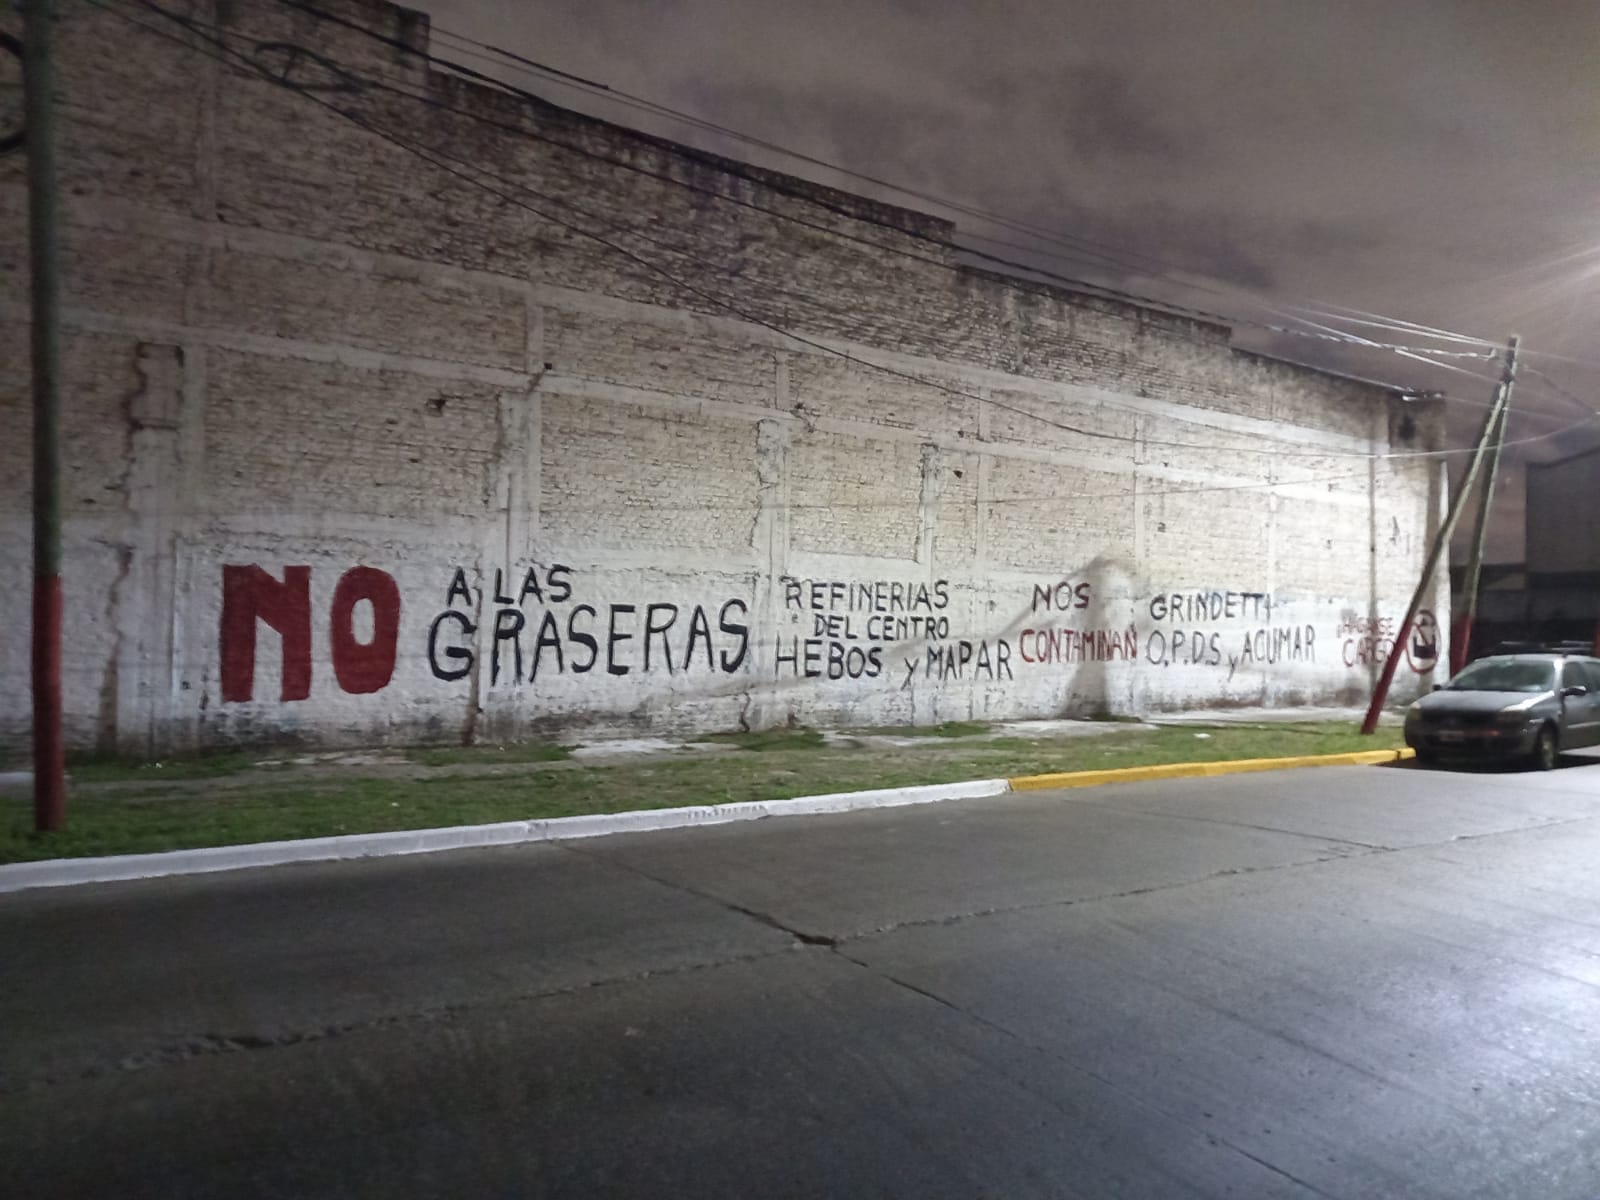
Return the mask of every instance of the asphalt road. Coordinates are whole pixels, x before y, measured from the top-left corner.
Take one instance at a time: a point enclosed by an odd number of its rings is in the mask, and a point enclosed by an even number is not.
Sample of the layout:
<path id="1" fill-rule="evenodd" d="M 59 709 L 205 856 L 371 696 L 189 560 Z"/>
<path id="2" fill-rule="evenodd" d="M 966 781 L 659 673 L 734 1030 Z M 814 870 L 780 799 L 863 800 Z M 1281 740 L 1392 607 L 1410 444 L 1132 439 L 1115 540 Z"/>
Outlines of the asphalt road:
<path id="1" fill-rule="evenodd" d="M 1600 1183 L 1600 762 L 1540 775 L 1348 768 L 1137 785 L 353 864 L 307 866 L 0 896 L 0 1193 L 8 1197 L 1088 1197 L 1476 1197 L 1596 1200 Z"/>

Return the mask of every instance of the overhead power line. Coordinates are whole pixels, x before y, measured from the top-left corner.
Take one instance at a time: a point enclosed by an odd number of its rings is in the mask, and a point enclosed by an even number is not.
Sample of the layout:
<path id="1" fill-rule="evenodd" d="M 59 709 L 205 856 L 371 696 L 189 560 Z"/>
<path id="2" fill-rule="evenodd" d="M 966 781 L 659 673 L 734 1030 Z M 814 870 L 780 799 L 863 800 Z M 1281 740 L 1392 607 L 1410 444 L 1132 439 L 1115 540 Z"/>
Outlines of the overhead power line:
<path id="1" fill-rule="evenodd" d="M 1290 320 L 1303 320 L 1299 312 L 1318 313 L 1328 319 L 1380 327 L 1412 336 L 1476 345 L 1486 350 L 1481 357 L 1493 358 L 1498 342 L 1340 305 L 1305 305 L 1270 301 L 1230 284 L 1218 287 L 1178 277 L 1165 270 L 1144 271 L 1132 263 L 1132 258 L 1181 271 L 1187 269 L 1141 252 L 1077 237 L 860 172 L 540 62 L 499 46 L 434 26 L 432 36 L 465 44 L 455 52 L 514 68 L 529 77 L 541 77 L 575 87 L 849 177 L 1063 247 L 1076 248 L 1076 259 L 972 232 L 962 234 L 970 239 L 994 242 L 1031 253 L 1083 262 L 1084 254 L 1134 274 L 1245 301 Z M 1114 298 L 1145 306 L 1165 308 L 1216 323 L 1248 326 L 1279 334 L 1328 340 L 1340 340 L 1310 331 L 1217 314 L 1133 295 L 1084 280 L 1060 276 L 1032 265 L 986 256 L 996 264 L 1050 278 L 1077 290 L 1104 291 Z M 282 4 L 383 42 L 444 70 L 461 73 L 500 90 L 542 103 L 547 101 L 504 80 L 383 35 L 303 0 L 278 0 Z M 1416 356 L 1445 357 L 1451 353 L 1426 346 L 1370 343 L 1365 348 L 1397 352 L 1422 363 Z M 1600 362 L 1536 349 L 1525 349 L 1521 353 L 1600 370 Z M 985 258 L 981 251 L 954 243 L 954 250 Z"/>
<path id="2" fill-rule="evenodd" d="M 1048 258 L 1079 263 L 1090 262 L 1208 294 L 1243 300 L 1290 320 L 1300 320 L 1302 312 L 1330 321 L 1475 347 L 1476 351 L 1453 351 L 1414 345 L 1375 344 L 1368 348 L 1431 356 L 1495 360 L 1500 348 L 1497 341 L 1346 306 L 1272 301 L 1234 285 L 1216 285 L 1193 277 L 1193 272 L 1182 264 L 1127 247 L 1071 235 L 1010 216 L 849 168 L 598 81 L 579 76 L 497 45 L 435 25 L 430 32 L 452 52 L 518 72 L 527 78 L 540 78 L 662 117 L 993 225 L 1057 247 L 1056 251 L 971 230 L 962 231 L 960 237 Z M 1320 337 L 1313 331 L 1212 314 L 1212 319 L 1247 325 L 1291 336 Z M 1600 370 L 1600 362 L 1529 347 L 1521 354 Z M 1029 264 L 1016 264 L 1014 268 L 1047 275 Z M 449 57 L 431 55 L 433 61 L 450 66 Z M 293 6 L 312 12 L 316 6 L 298 2 Z M 1069 284 L 1093 287 L 1088 281 L 1065 280 Z M 1336 334 L 1322 336 L 1320 340 L 1347 340 Z M 499 77 L 489 77 L 495 85 L 506 86 Z"/>
<path id="3" fill-rule="evenodd" d="M 1070 235 L 1004 214 L 865 173 L 606 84 L 567 72 L 505 48 L 434 25 L 430 35 L 454 53 L 516 71 L 527 78 L 541 78 L 725 137 L 818 168 L 976 219 L 1069 250 L 1066 254 L 971 231 L 963 232 L 964 237 L 1048 257 L 1081 262 L 1090 259 L 1132 273 L 1220 296 L 1245 299 L 1286 317 L 1301 306 L 1279 304 L 1239 287 L 1198 278 L 1192 269 L 1137 249 Z M 1481 346 L 1488 352 L 1479 357 L 1492 357 L 1498 342 L 1340 306 L 1327 306 L 1341 311 L 1338 319 L 1406 331 L 1415 335 Z M 311 13 L 319 7 L 300 0 L 288 0 L 293 6 Z M 450 59 L 435 55 L 436 60 L 448 64 Z M 1315 305 L 1304 311 L 1317 312 Z"/>
<path id="4" fill-rule="evenodd" d="M 1183 270 L 1145 253 L 1054 231 L 1011 217 L 868 175 L 539 62 L 502 48 L 434 27 L 433 35 L 467 43 L 474 57 L 581 88 L 799 161 L 1056 245 L 1077 249 L 1079 262 L 1085 253 L 1122 271 L 1192 289 L 1245 300 L 1288 321 L 1302 320 L 1293 310 L 1232 285 L 1215 285 L 1173 275 L 1168 270 L 1139 268 L 1132 260 Z M 1072 289 L 1094 291 L 1144 307 L 1157 307 L 1222 325 L 1246 325 L 1301 337 L 1305 332 L 1138 295 L 1079 278 L 1063 276 L 1030 263 L 1013 260 L 944 239 L 913 232 L 914 236 L 1000 266 L 1053 279 Z M 545 105 L 550 102 L 509 82 L 375 31 L 305 0 L 277 0 L 280 4 L 358 33 L 450 72 L 463 74 L 495 88 Z M 1491 346 L 1497 343 L 1405 322 L 1393 324 L 1415 335 Z M 766 175 L 741 175 L 741 163 L 723 163 L 724 169 L 779 192 L 786 190 Z M 1037 254 L 1040 250 L 1004 241 L 1005 246 Z M 841 214 L 856 220 L 870 220 L 859 212 Z M 1407 346 L 1418 353 L 1436 353 L 1428 347 Z M 1367 317 L 1392 320 L 1359 310 L 1347 310 Z M 801 194 L 810 203 L 820 202 L 816 196 Z M 973 233 L 972 239 L 996 241 Z M 899 234 L 909 232 L 891 225 Z M 1385 345 L 1373 348 L 1399 349 Z"/>
<path id="5" fill-rule="evenodd" d="M 205 26 L 148 0 L 134 0 L 140 7 L 178 26 L 227 57 L 205 56 L 234 63 L 267 82 L 285 88 L 371 134 L 429 163 L 436 169 L 483 190 L 550 223 L 599 244 L 686 293 L 718 309 L 824 354 L 928 388 L 1002 409 L 1085 438 L 1212 452 L 1261 454 L 1273 457 L 1350 458 L 1369 460 L 1445 457 L 1462 451 L 1403 451 L 1378 454 L 1331 451 L 1294 451 L 1273 447 L 1264 451 L 1259 445 L 1222 445 L 1143 438 L 1083 428 L 1056 421 L 1041 414 L 859 356 L 793 332 L 717 296 L 593 230 L 528 203 L 518 192 L 596 220 L 574 205 L 509 182 L 476 165 L 467 165 L 347 110 L 313 90 L 273 74 L 249 56 L 236 51 Z M 206 54 L 182 38 L 160 32 L 118 13 L 146 31 L 175 40 L 197 54 Z M 1564 430 L 1521 440 L 1526 443 L 1561 435 Z M 293 8 L 305 7 L 290 0 L 279 0 Z M 302 46 L 304 53 L 333 62 Z M 107 8 L 103 0 L 89 0 L 98 7 Z M 480 175 L 487 175 L 502 187 L 486 182 Z M 625 236 L 637 231 L 623 230 Z"/>
<path id="6" fill-rule="evenodd" d="M 981 254 L 962 244 L 934 237 L 918 230 L 905 230 L 897 226 L 884 226 L 899 234 L 906 234 L 954 254 L 969 254 L 1025 275 L 1036 275 L 1084 293 L 1121 302 L 1129 302 L 1135 306 L 1148 307 L 1224 326 L 1243 325 L 1301 338 L 1310 338 L 1325 342 L 1337 342 L 1370 350 L 1385 350 L 1431 365 L 1430 358 L 1419 358 L 1418 354 L 1433 357 L 1481 357 L 1461 350 L 1447 350 L 1436 347 L 1380 342 L 1354 334 L 1345 333 L 1284 310 L 1279 310 L 1292 319 L 1315 326 L 1309 330 L 1259 322 L 1243 317 L 1228 317 L 1203 310 L 1192 309 L 1128 293 L 1074 278 L 1067 278 L 1033 264 Z M 702 186 L 670 174 L 662 173 L 622 158 L 615 158 L 597 153 L 587 147 L 572 144 L 514 123 L 503 122 L 487 115 L 447 104 L 431 94 L 419 94 L 395 84 L 393 79 L 376 80 L 366 77 L 365 81 L 368 85 L 412 99 L 428 106 L 517 134 L 523 138 L 533 139 L 619 168 L 667 183 L 674 186 L 767 214 L 773 218 L 826 232 L 832 237 L 840 237 L 869 246 L 883 253 L 890 253 L 946 270 L 957 270 L 961 268 L 947 262 L 912 253 L 902 246 L 887 245 L 829 226 L 823 226 L 780 210 L 774 210 L 742 198 Z M 858 211 L 833 205 L 810 192 L 799 192 L 771 179 L 768 173 L 752 176 L 741 174 L 741 165 L 718 159 L 718 166 L 727 173 L 739 174 L 739 178 L 751 179 L 762 188 L 803 199 L 808 204 L 839 214 L 852 221 L 870 224 L 883 224 Z M 459 68 L 448 59 L 438 58 L 391 38 L 337 16 L 301 0 L 281 0 L 287 5 L 305 13 L 322 14 L 322 18 L 387 45 L 397 46 L 451 73 Z M 1450 334 L 1411 322 L 1399 322 L 1395 320 L 1389 324 L 1405 333 L 1426 338 L 1449 338 L 1457 342 L 1476 341 L 1463 334 Z M 470 76 L 515 96 L 543 104 L 548 102 L 533 94 L 508 86 L 504 81 L 475 72 L 469 72 Z M 1486 381 L 1486 376 L 1477 376 L 1473 373 L 1442 363 L 1446 370 L 1455 370 Z M 244 34 L 234 34 L 238 40 L 251 40 Z M 1171 330 L 1175 337 L 1183 335 Z M 1442 397 L 1448 402 L 1454 398 Z M 658 245 L 668 245 L 658 240 Z M 349 77 L 354 83 L 356 77 Z"/>

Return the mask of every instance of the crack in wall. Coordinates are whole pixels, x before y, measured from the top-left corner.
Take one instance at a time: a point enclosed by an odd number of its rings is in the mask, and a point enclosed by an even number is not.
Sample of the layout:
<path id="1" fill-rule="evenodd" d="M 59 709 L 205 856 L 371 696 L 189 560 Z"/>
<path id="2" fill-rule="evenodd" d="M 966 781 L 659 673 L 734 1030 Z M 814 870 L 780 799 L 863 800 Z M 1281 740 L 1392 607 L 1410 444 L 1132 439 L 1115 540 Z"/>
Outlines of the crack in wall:
<path id="1" fill-rule="evenodd" d="M 126 527 L 120 537 L 95 539 L 99 544 L 116 553 L 116 571 L 106 593 L 103 617 L 111 636 L 98 693 L 95 745 L 100 753 L 114 753 L 121 747 L 121 722 L 122 664 L 129 639 L 128 586 L 135 568 L 141 524 L 149 507 L 147 494 L 165 484 L 160 444 L 151 445 L 147 434 L 172 435 L 178 431 L 175 410 L 178 379 L 183 367 L 182 348 L 162 343 L 135 342 L 130 358 L 132 382 L 119 398 L 122 440 L 121 470 L 104 489 L 118 494 Z"/>
<path id="2" fill-rule="evenodd" d="M 125 589 L 133 568 L 134 548 L 129 542 L 101 542 L 117 554 L 117 570 L 106 596 L 104 616 L 112 637 L 101 679 L 96 730 L 96 751 L 103 754 L 114 754 L 119 747 L 119 701 L 121 685 L 121 666 L 126 640 L 126 622 L 120 619 Z"/>

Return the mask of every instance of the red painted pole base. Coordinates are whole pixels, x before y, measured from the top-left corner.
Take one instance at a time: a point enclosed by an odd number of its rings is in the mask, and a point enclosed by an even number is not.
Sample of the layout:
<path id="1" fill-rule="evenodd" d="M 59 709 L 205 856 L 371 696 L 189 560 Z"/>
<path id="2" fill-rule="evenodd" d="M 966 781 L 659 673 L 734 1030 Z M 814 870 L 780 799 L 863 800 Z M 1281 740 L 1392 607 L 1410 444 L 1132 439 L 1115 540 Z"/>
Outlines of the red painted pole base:
<path id="1" fill-rule="evenodd" d="M 1469 657 L 1472 622 L 1463 615 L 1457 621 L 1452 631 L 1450 642 L 1450 658 L 1449 665 L 1451 677 L 1459 672 L 1466 664 Z"/>
<path id="2" fill-rule="evenodd" d="M 32 656 L 34 787 L 35 829 L 41 833 L 62 829 L 65 816 L 65 778 L 62 727 L 62 591 L 60 575 L 40 575 L 35 578 L 33 602 L 33 633 Z"/>
<path id="3" fill-rule="evenodd" d="M 1414 621 L 1403 621 L 1394 640 L 1392 649 L 1384 661 L 1371 701 L 1360 730 L 1363 735 L 1371 735 L 1376 731 L 1380 716 L 1392 684 L 1397 665 L 1404 652 L 1404 648 L 1413 628 Z"/>

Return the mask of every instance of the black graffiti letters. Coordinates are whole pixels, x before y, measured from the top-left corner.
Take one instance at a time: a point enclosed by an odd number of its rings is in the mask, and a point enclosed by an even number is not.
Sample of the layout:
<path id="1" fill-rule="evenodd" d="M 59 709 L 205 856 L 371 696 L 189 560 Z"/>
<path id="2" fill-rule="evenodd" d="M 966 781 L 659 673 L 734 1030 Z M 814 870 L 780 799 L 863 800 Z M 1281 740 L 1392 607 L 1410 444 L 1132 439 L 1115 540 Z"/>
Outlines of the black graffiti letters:
<path id="1" fill-rule="evenodd" d="M 618 676 L 628 674 L 632 667 L 624 663 L 618 663 L 616 653 L 619 643 L 632 640 L 634 634 L 627 632 L 618 632 L 617 623 L 618 614 L 631 614 L 636 611 L 636 606 L 629 604 L 612 604 L 610 610 L 607 644 L 607 673 Z"/>
<path id="2" fill-rule="evenodd" d="M 1314 662 L 1316 658 L 1316 636 L 1314 627 L 1307 624 L 1228 631 L 1188 630 L 1151 631 L 1146 637 L 1146 658 L 1150 663 L 1161 666 L 1228 666 L 1230 678 L 1239 668 L 1266 666 L 1289 662 Z"/>
<path id="3" fill-rule="evenodd" d="M 447 681 L 459 680 L 468 675 L 472 669 L 473 653 L 469 646 L 463 646 L 460 642 L 440 644 L 440 636 L 444 626 L 455 626 L 455 637 L 468 643 L 476 631 L 476 626 L 466 614 L 452 609 L 448 609 L 434 618 L 428 630 L 427 655 L 430 668 L 435 678 Z"/>
<path id="4" fill-rule="evenodd" d="M 924 679 L 940 683 L 950 680 L 1009 680 L 1014 678 L 1010 659 L 1012 647 L 1008 639 L 963 640 L 928 646 L 924 655 L 903 658 L 905 673 L 901 685 L 902 690 L 909 689 L 920 673 Z"/>
<path id="5" fill-rule="evenodd" d="M 1092 590 L 1088 582 L 1074 583 L 1068 579 L 1053 584 L 1033 585 L 1031 611 L 1052 610 L 1086 609 L 1090 603 Z"/>
<path id="6" fill-rule="evenodd" d="M 676 674 L 691 671 L 733 674 L 745 667 L 750 647 L 747 602 L 735 597 L 714 606 L 661 601 L 643 603 L 574 604 L 562 611 L 575 594 L 571 568 L 556 563 L 545 569 L 537 564 L 515 571 L 495 567 L 480 589 L 469 584 L 466 568 L 455 568 L 446 590 L 446 607 L 429 625 L 426 656 L 433 676 L 451 682 L 471 676 L 481 654 L 487 661 L 489 685 L 520 684 L 550 675 L 586 675 L 603 665 L 605 676 L 622 677 L 635 673 Z"/>
<path id="7" fill-rule="evenodd" d="M 526 618 L 522 612 L 516 609 L 501 609 L 496 612 L 491 653 L 491 684 L 498 682 L 501 672 L 502 643 L 509 640 L 511 644 L 510 652 L 514 657 L 515 669 L 512 678 L 520 682 L 523 676 L 523 664 L 520 634 L 526 623 Z"/>
<path id="8" fill-rule="evenodd" d="M 950 622 L 946 616 L 892 616 L 874 613 L 862 620 L 858 614 L 838 613 L 816 613 L 813 617 L 813 636 L 845 641 L 892 642 L 927 639 L 942 640 L 949 638 Z"/>
<path id="9" fill-rule="evenodd" d="M 780 638 L 776 651 L 775 670 L 782 677 L 787 666 L 791 677 L 842 679 L 876 678 L 882 673 L 882 646 L 847 645 L 841 642 L 815 638 L 802 639 L 791 636 L 786 643 Z"/>
<path id="10" fill-rule="evenodd" d="M 1245 618 L 1258 620 L 1271 618 L 1273 599 L 1270 593 L 1251 591 L 1212 591 L 1159 593 L 1150 598 L 1149 609 L 1151 618 L 1158 622 L 1212 622 Z"/>
<path id="11" fill-rule="evenodd" d="M 949 602 L 949 582 L 945 579 L 934 580 L 931 584 L 913 581 L 818 581 L 782 576 L 786 609 L 819 612 L 843 612 L 869 614 L 931 612 L 947 609 Z"/>
<path id="12" fill-rule="evenodd" d="M 571 670 L 576 674 L 582 674 L 591 671 L 597 662 L 599 655 L 599 644 L 596 638 L 586 630 L 578 629 L 578 617 L 583 614 L 586 618 L 585 624 L 597 616 L 596 610 L 588 604 L 577 604 L 572 610 L 568 619 L 568 641 L 588 650 L 588 658 L 580 664 L 576 658 L 571 659 Z"/>
<path id="13" fill-rule="evenodd" d="M 944 612 L 950 604 L 950 585 L 944 578 L 926 582 L 890 580 L 856 581 L 820 581 L 783 576 L 780 580 L 790 621 L 811 635 L 802 637 L 800 632 L 777 638 L 773 670 L 780 677 L 842 679 L 877 679 L 883 672 L 885 644 L 940 639 L 949 637 L 950 619 Z"/>
<path id="14" fill-rule="evenodd" d="M 1237 658 L 1237 665 L 1270 665 L 1283 662 L 1315 661 L 1315 628 L 1309 625 L 1299 625 L 1256 629 L 1244 635 Z"/>
<path id="15" fill-rule="evenodd" d="M 744 601 L 737 599 L 730 599 L 723 604 L 719 614 L 719 629 L 725 634 L 737 639 L 738 652 L 730 657 L 726 650 L 719 651 L 719 661 L 722 671 L 729 674 L 737 672 L 744 662 L 749 648 L 749 628 L 746 620 L 733 620 L 731 615 L 736 612 L 741 618 L 747 616 L 748 609 Z"/>
<path id="16" fill-rule="evenodd" d="M 545 565 L 533 563 L 521 569 L 496 567 L 492 573 L 491 602 L 496 605 L 526 607 L 528 602 L 562 604 L 572 596 L 571 567 L 558 563 Z M 468 609 L 477 607 L 477 597 L 468 582 L 468 573 L 464 567 L 455 567 L 447 591 L 445 605 L 452 608 L 459 602 Z"/>
<path id="17" fill-rule="evenodd" d="M 1164 666 L 1187 665 L 1221 666 L 1224 661 L 1221 632 L 1175 629 L 1170 631 L 1154 630 L 1148 633 L 1146 639 L 1146 655 L 1151 663 Z"/>

